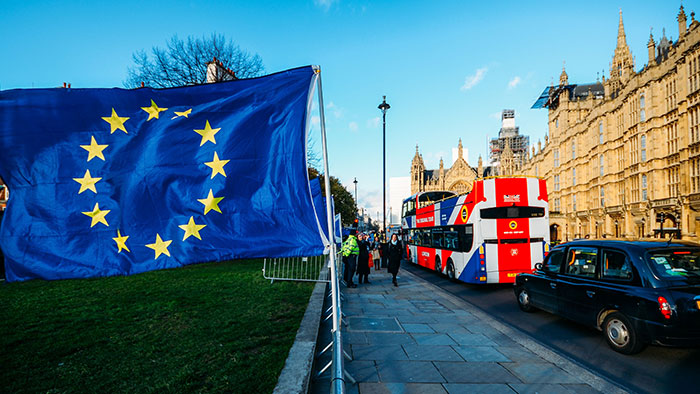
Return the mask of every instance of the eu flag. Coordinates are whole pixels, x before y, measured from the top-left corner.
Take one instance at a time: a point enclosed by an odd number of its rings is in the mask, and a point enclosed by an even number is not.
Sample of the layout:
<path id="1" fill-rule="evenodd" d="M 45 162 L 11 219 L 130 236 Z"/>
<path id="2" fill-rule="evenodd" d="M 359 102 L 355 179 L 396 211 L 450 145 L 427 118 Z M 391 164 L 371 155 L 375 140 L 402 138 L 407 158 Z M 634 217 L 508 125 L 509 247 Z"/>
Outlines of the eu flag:
<path id="1" fill-rule="evenodd" d="M 0 232 L 0 242 L 5 258 L 7 280 L 79 278 L 131 274 L 201 262 L 240 258 L 316 255 L 323 253 L 324 245 L 313 207 L 306 166 L 306 137 L 308 109 L 317 75 L 312 67 L 303 67 L 259 78 L 171 89 L 19 89 L 0 92 L 0 174 L 11 192 Z"/>

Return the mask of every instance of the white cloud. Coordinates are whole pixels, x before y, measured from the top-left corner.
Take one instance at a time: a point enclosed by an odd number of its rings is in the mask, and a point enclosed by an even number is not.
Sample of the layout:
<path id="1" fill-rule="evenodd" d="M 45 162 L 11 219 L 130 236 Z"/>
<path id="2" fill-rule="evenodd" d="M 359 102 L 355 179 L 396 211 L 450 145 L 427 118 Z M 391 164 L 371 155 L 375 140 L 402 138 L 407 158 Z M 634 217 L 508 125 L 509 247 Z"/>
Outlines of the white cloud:
<path id="1" fill-rule="evenodd" d="M 489 118 L 491 118 L 499 120 L 501 119 L 501 112 L 495 112 L 490 114 L 489 113 Z"/>
<path id="2" fill-rule="evenodd" d="M 367 126 L 367 128 L 378 128 L 380 123 L 380 117 L 375 117 L 367 120 L 366 124 Z"/>
<path id="3" fill-rule="evenodd" d="M 358 124 L 356 122 L 352 121 L 348 124 L 348 128 L 353 132 L 356 132 L 358 129 Z"/>
<path id="4" fill-rule="evenodd" d="M 521 78 L 519 76 L 515 76 L 508 84 L 508 88 L 511 89 L 515 88 L 521 82 Z"/>
<path id="5" fill-rule="evenodd" d="M 315 127 L 321 126 L 320 125 L 320 116 L 317 116 L 315 115 L 311 117 L 311 125 Z"/>
<path id="6" fill-rule="evenodd" d="M 459 89 L 463 91 L 468 90 L 477 85 L 484 77 L 488 69 L 486 66 L 481 68 L 477 69 L 474 75 L 470 75 L 465 78 L 464 85 Z"/>
<path id="7" fill-rule="evenodd" d="M 318 7 L 322 8 L 324 11 L 328 11 L 332 5 L 338 1 L 339 0 L 314 0 L 314 4 Z"/>
<path id="8" fill-rule="evenodd" d="M 326 110 L 327 110 L 332 114 L 334 118 L 338 119 L 343 117 L 344 110 L 343 109 L 338 107 L 332 101 L 326 106 Z"/>

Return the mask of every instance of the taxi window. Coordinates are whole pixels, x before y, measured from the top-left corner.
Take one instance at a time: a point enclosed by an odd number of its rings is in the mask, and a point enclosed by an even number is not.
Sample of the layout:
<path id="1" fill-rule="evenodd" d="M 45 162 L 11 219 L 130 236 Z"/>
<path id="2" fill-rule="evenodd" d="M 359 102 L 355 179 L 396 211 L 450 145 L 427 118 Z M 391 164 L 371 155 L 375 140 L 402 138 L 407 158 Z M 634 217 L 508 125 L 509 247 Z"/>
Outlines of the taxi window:
<path id="1" fill-rule="evenodd" d="M 632 268 L 629 260 L 624 253 L 618 251 L 604 250 L 602 257 L 602 275 L 604 279 L 623 280 L 628 280 L 632 279 Z"/>
<path id="2" fill-rule="evenodd" d="M 565 273 L 571 275 L 591 278 L 595 278 L 595 273 L 597 261 L 597 248 L 589 247 L 571 247 L 569 250 L 566 262 Z"/>
<path id="3" fill-rule="evenodd" d="M 560 273 L 560 268 L 564 258 L 564 250 L 553 250 L 550 254 L 548 259 L 544 263 L 542 267 L 542 271 L 553 273 Z"/>

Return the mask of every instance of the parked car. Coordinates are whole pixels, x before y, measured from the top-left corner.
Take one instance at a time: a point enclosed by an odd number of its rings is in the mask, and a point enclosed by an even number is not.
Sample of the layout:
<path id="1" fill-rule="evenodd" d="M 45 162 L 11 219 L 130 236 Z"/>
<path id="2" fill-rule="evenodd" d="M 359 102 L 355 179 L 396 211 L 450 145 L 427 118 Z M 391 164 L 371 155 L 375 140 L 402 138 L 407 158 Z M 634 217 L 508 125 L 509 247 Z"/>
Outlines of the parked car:
<path id="1" fill-rule="evenodd" d="M 700 245 L 688 242 L 581 240 L 562 244 L 552 248 L 542 264 L 536 264 L 535 272 L 517 275 L 514 287 L 517 302 L 523 311 L 529 312 L 537 308 L 550 312 L 601 330 L 612 349 L 625 354 L 632 354 L 640 351 L 649 343 L 673 346 L 700 346 Z"/>

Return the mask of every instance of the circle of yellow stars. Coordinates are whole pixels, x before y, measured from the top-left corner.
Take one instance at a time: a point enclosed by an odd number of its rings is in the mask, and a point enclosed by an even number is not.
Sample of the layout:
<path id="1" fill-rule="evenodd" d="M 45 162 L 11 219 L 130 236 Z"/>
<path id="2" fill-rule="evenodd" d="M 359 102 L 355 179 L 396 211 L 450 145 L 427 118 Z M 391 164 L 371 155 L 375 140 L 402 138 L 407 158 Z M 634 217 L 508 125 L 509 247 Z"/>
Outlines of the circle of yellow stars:
<path id="1" fill-rule="evenodd" d="M 99 144 L 95 136 L 91 134 L 90 143 L 80 147 L 88 152 L 87 163 L 96 158 L 106 162 L 105 151 L 109 152 L 107 144 Z M 90 218 L 90 229 L 99 224 L 109 227 L 107 216 L 112 210 L 101 209 L 96 201 L 92 210 L 81 212 L 85 216 Z M 98 183 L 103 177 L 94 177 L 87 168 L 82 178 L 71 178 L 80 185 L 78 194 L 88 191 L 98 194 Z M 202 240 L 201 232 L 207 225 L 196 223 L 194 217 L 190 216 L 188 222 L 177 226 L 184 231 L 182 242 L 192 237 Z M 126 124 L 130 117 L 119 116 L 113 107 L 110 116 L 100 117 L 110 125 L 110 135 L 119 130 L 128 135 Z M 156 232 L 154 242 L 143 246 L 154 250 L 154 259 L 158 259 L 162 255 L 170 257 L 169 247 L 173 241 L 162 239 L 159 233 Z M 206 216 L 210 211 L 222 212 L 218 204 L 225 198 L 214 196 L 213 190 L 209 188 L 209 192 L 206 197 L 196 200 L 204 206 L 202 215 Z M 227 177 L 224 167 L 231 161 L 221 159 L 215 150 L 212 160 L 202 163 L 211 169 L 211 175 L 210 179 L 214 179 L 218 174 Z M 203 128 L 194 130 L 201 138 L 200 147 L 209 142 L 216 145 L 215 135 L 222 129 L 212 127 L 207 119 Z M 147 123 L 154 119 L 159 120 L 161 112 L 166 112 L 168 108 L 160 107 L 151 99 L 151 105 L 140 109 L 148 114 Z M 118 254 L 123 251 L 131 253 L 127 243 L 129 236 L 121 233 L 121 229 L 117 229 L 117 236 L 112 238 L 116 245 Z M 192 112 L 191 108 L 184 111 L 173 111 L 172 121 L 178 118 L 188 118 Z"/>

